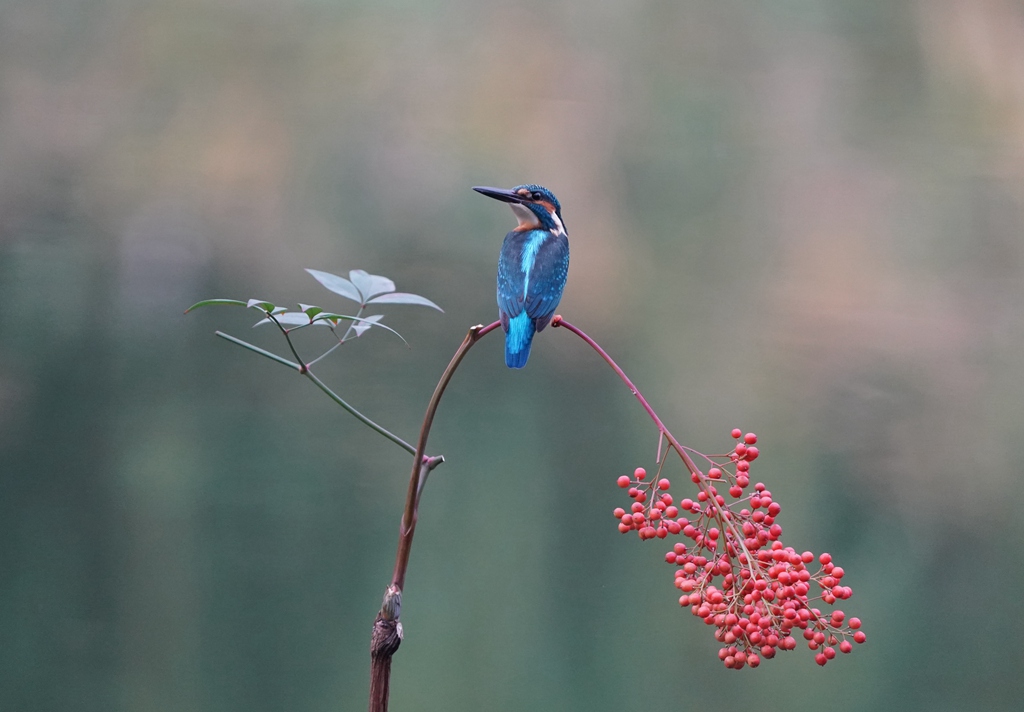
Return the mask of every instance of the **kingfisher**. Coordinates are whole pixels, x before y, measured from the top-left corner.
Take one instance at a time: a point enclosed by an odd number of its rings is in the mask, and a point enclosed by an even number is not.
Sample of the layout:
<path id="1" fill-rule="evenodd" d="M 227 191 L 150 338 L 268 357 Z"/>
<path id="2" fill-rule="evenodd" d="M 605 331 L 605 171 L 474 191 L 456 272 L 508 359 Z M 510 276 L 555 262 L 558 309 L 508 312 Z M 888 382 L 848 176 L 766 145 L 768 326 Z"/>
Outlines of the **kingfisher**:
<path id="1" fill-rule="evenodd" d="M 497 280 L 497 299 L 500 321 L 505 334 L 505 363 L 510 368 L 519 369 L 526 365 L 535 333 L 544 329 L 550 322 L 561 298 L 569 266 L 569 248 L 567 234 L 561 215 L 561 204 L 550 190 L 538 185 L 525 183 L 510 190 L 479 186 L 472 189 L 482 194 L 509 204 L 519 223 L 505 236 L 499 256 Z"/>

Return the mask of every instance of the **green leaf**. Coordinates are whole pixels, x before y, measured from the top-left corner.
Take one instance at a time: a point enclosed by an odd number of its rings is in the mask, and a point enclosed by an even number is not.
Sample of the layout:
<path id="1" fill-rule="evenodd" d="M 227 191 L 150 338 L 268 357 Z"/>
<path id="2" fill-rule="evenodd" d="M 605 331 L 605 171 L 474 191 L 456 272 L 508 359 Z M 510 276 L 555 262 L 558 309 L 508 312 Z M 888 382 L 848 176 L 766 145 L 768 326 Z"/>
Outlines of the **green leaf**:
<path id="1" fill-rule="evenodd" d="M 428 299 L 419 295 L 408 293 L 395 292 L 382 295 L 369 299 L 367 303 L 384 304 L 407 304 L 427 306 L 438 310 L 443 313 L 443 309 Z"/>
<path id="2" fill-rule="evenodd" d="M 198 302 L 187 309 L 184 313 L 188 313 L 199 308 L 211 305 L 226 305 L 247 306 L 246 302 L 240 300 L 228 299 L 209 299 Z"/>
<path id="3" fill-rule="evenodd" d="M 307 316 L 311 318 L 315 316 L 323 311 L 323 309 L 317 306 L 302 304 L 304 303 L 299 303 L 299 306 L 302 312 L 304 312 Z"/>
<path id="4" fill-rule="evenodd" d="M 359 291 L 352 282 L 340 276 L 329 273 L 311 269 L 306 269 L 306 271 L 330 291 L 352 300 L 360 304 L 363 304 L 363 298 Z"/>
<path id="5" fill-rule="evenodd" d="M 250 308 L 258 308 L 267 313 L 271 313 L 277 308 L 273 303 L 257 299 L 249 299 L 246 306 Z"/>
<path id="6" fill-rule="evenodd" d="M 377 275 L 372 275 L 363 270 L 352 270 L 349 274 L 350 280 L 358 289 L 363 296 L 364 300 L 368 300 L 377 295 L 395 291 L 396 287 L 393 281 L 386 277 Z"/>

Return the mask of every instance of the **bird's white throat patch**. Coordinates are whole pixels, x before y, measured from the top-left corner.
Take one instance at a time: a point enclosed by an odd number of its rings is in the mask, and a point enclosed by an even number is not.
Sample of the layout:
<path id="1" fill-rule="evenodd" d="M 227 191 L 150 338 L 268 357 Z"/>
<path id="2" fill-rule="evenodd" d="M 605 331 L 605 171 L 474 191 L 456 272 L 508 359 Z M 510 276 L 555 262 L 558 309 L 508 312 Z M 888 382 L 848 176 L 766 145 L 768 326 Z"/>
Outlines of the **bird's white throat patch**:
<path id="1" fill-rule="evenodd" d="M 530 229 L 537 229 L 542 227 L 541 222 L 533 211 L 521 204 L 509 203 L 510 207 L 516 216 L 518 221 L 517 229 L 521 230 Z M 548 212 L 555 225 L 554 234 L 559 235 L 566 235 L 563 223 L 556 212 Z"/>
<path id="2" fill-rule="evenodd" d="M 528 208 L 521 204 L 515 203 L 510 203 L 509 205 L 516 216 L 518 221 L 518 227 L 522 229 L 533 229 L 541 227 L 541 223 L 535 214 Z"/>

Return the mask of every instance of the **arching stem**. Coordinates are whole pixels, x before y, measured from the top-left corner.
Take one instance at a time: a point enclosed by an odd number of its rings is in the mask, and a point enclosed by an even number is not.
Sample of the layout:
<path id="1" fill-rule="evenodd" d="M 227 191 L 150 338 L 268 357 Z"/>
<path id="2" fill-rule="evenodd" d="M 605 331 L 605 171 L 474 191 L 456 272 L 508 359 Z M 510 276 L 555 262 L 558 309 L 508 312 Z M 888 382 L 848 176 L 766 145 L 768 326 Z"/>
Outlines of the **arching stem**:
<path id="1" fill-rule="evenodd" d="M 425 455 L 427 442 L 436 411 L 447 386 L 464 357 L 477 341 L 499 326 L 500 322 L 496 321 L 486 326 L 477 325 L 470 329 L 442 375 L 429 401 L 417 442 L 401 525 L 395 566 L 391 583 L 388 587 L 374 624 L 371 642 L 371 684 L 369 706 L 370 712 L 386 712 L 388 705 L 391 659 L 402 641 L 402 627 L 400 619 L 402 593 L 418 516 L 418 507 L 424 483 L 431 470 L 444 461 L 443 457 L 429 457 Z"/>
<path id="2" fill-rule="evenodd" d="M 737 528 L 731 517 L 727 517 L 723 507 L 719 505 L 711 489 L 712 485 L 705 474 L 698 468 L 683 445 L 674 437 L 648 402 L 621 368 L 601 346 L 583 331 L 562 319 L 560 315 L 555 315 L 550 326 L 564 328 L 575 334 L 595 350 L 616 373 L 640 403 L 659 430 L 659 455 L 660 453 L 660 437 L 664 437 L 670 448 L 676 451 L 699 488 L 706 493 L 714 518 L 722 529 L 730 531 L 737 553 L 742 552 L 746 559 L 745 566 L 750 572 L 751 576 L 756 577 L 756 570 L 753 559 L 745 544 L 742 534 Z"/>

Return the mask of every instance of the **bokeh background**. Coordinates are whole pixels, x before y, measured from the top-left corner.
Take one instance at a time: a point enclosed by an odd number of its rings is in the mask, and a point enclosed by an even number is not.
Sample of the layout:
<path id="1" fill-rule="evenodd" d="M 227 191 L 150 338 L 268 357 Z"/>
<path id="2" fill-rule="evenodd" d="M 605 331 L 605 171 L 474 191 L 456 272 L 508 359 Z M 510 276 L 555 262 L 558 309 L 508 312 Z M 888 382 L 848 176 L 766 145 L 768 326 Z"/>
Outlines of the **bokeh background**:
<path id="1" fill-rule="evenodd" d="M 403 607 L 406 640 L 394 661 L 393 710 L 617 710 L 639 708 L 742 710 L 1014 710 L 1023 698 L 1020 493 L 1024 397 L 1024 7 L 1013 0 L 847 0 L 544 2 L 253 0 L 8 0 L 0 5 L 0 703 L 2 711 L 357 710 L 366 708 L 369 630 L 391 570 L 410 460 L 289 371 L 214 337 L 218 328 L 282 352 L 285 346 L 244 310 L 181 311 L 203 297 L 261 298 L 347 308 L 301 269 L 382 273 L 446 308 L 388 307 L 387 319 L 413 346 L 377 330 L 338 352 L 319 374 L 358 407 L 411 440 L 437 378 L 469 325 L 493 320 L 495 256 L 513 215 L 469 186 L 545 183 L 560 197 L 574 255 L 561 312 L 608 347 L 688 445 L 720 452 L 734 425 L 760 434 L 763 455 L 753 469 L 782 502 L 787 544 L 835 554 L 856 594 L 842 608 L 864 619 L 869 644 L 819 670 L 806 649 L 739 673 L 721 668 L 710 630 L 677 606 L 664 546 L 619 535 L 610 511 L 624 502 L 615 476 L 652 462 L 656 435 L 627 390 L 567 332 L 542 333 L 525 372 L 506 370 L 497 336 L 473 350 L 441 406 L 430 449 L 448 457 L 425 492 Z M 308 354 L 324 342 L 322 332 L 299 341 Z"/>

